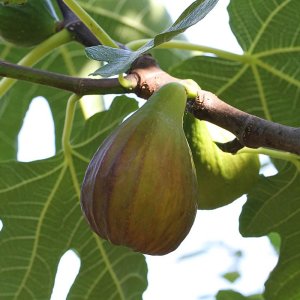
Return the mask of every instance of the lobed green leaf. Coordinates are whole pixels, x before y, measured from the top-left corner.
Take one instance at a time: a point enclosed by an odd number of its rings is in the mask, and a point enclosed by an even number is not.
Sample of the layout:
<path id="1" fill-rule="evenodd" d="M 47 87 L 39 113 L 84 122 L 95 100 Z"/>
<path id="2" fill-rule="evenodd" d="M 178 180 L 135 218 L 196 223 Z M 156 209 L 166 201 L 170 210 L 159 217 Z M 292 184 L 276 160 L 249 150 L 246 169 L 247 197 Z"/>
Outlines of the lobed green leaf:
<path id="1" fill-rule="evenodd" d="M 58 263 L 61 257 L 67 250 L 72 249 L 77 253 L 81 260 L 81 268 L 78 276 L 69 294 L 69 299 L 139 299 L 147 284 L 146 279 L 146 267 L 143 255 L 135 253 L 125 248 L 113 246 L 93 234 L 82 215 L 79 201 L 80 193 L 80 186 L 87 164 L 96 148 L 111 130 L 118 126 L 125 116 L 138 108 L 135 100 L 123 97 L 115 100 L 112 106 L 108 111 L 97 114 L 88 120 L 81 133 L 74 136 L 72 144 L 72 157 L 66 157 L 61 153 L 50 159 L 27 163 L 13 162 L 6 162 L 0 163 L 0 216 L 3 223 L 3 228 L 0 233 L 0 299 L 50 299 Z"/>
<path id="2" fill-rule="evenodd" d="M 299 116 L 300 106 L 299 96 L 300 92 L 300 36 L 299 23 L 297 19 L 297 13 L 300 9 L 300 2 L 296 0 L 282 1 L 266 1 L 262 4 L 257 1 L 247 1 L 243 2 L 232 0 L 228 8 L 230 15 L 230 24 L 245 53 L 240 55 L 224 52 L 219 57 L 205 56 L 193 57 L 175 66 L 171 71 L 174 76 L 193 79 L 204 89 L 212 91 L 225 101 L 243 110 L 266 119 L 292 126 L 299 126 L 300 122 Z"/>

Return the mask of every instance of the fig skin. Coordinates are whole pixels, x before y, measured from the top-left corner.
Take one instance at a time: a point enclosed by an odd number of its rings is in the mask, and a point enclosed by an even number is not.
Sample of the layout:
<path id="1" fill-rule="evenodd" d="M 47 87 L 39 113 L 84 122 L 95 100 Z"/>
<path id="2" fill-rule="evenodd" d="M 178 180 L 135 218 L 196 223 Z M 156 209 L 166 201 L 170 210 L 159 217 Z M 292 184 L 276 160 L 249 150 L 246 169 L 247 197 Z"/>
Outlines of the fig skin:
<path id="1" fill-rule="evenodd" d="M 186 93 L 184 87 L 177 83 L 169 83 L 152 95 L 146 103 L 109 136 L 104 141 L 95 154 L 88 166 L 82 186 L 81 199 L 82 210 L 92 229 L 101 237 L 108 240 L 113 244 L 126 246 L 144 254 L 163 255 L 175 250 L 184 239 L 190 230 L 194 221 L 197 209 L 197 200 L 198 188 L 195 170 L 190 150 L 184 134 L 182 120 L 186 102 Z"/>

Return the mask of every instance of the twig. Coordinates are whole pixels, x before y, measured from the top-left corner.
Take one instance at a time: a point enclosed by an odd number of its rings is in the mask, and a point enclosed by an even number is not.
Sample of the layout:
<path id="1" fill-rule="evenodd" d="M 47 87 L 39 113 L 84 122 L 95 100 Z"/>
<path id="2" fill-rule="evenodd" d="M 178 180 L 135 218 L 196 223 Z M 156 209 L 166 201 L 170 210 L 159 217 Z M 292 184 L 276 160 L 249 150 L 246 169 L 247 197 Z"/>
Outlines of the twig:
<path id="1" fill-rule="evenodd" d="M 76 94 L 82 95 L 105 94 L 122 94 L 127 93 L 130 91 L 123 88 L 119 83 L 118 78 L 108 79 L 95 79 L 74 77 L 52 72 L 26 67 L 21 66 L 0 60 L 0 76 L 13 78 L 30 82 L 44 85 L 72 92 Z M 137 77 L 133 74 L 125 77 L 126 79 L 131 81 L 134 86 L 137 84 Z"/>

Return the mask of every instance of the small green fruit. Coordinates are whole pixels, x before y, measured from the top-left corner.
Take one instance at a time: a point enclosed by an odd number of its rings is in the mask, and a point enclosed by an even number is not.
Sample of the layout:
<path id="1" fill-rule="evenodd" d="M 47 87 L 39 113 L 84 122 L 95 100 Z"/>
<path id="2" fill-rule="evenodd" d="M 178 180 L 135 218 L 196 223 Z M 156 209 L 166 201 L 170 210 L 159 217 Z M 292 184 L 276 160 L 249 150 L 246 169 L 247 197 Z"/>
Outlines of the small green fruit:
<path id="1" fill-rule="evenodd" d="M 229 204 L 247 192 L 257 180 L 260 167 L 258 156 L 253 154 L 234 154 L 226 153 L 219 149 L 212 139 L 205 122 L 196 119 L 190 115 L 187 115 L 184 120 L 184 128 L 189 144 L 191 148 L 196 169 L 199 188 L 198 205 L 198 209 L 214 209 Z"/>
<path id="2" fill-rule="evenodd" d="M 5 40 L 17 46 L 30 47 L 35 45 L 41 42 L 56 32 L 58 18 L 57 20 L 51 1 L 47 0 L 29 0 L 22 4 L 0 4 L 0 36 Z"/>
<path id="3" fill-rule="evenodd" d="M 171 83 L 164 86 L 149 98 L 147 102 L 104 141 L 93 157 L 87 169 L 82 188 L 81 201 L 82 209 L 92 229 L 101 237 L 117 245 L 123 245 L 145 254 L 158 255 L 166 254 L 176 249 L 189 232 L 194 221 L 197 208 L 197 186 L 196 175 L 189 147 L 185 137 L 182 125 L 182 120 L 186 102 L 186 93 L 184 87 L 177 83 Z"/>

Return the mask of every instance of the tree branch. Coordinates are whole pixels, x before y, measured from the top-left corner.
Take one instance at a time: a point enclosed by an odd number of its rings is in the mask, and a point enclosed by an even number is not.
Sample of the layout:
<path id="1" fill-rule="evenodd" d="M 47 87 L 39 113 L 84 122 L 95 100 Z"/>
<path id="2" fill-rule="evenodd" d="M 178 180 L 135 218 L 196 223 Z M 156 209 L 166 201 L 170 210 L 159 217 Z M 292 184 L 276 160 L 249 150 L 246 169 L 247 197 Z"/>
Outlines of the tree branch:
<path id="1" fill-rule="evenodd" d="M 117 78 L 109 79 L 95 79 L 74 77 L 52 72 L 37 69 L 21 66 L 0 60 L 0 76 L 13 78 L 30 82 L 44 85 L 56 88 L 61 89 L 75 93 L 79 95 L 106 94 L 122 94 L 130 92 L 123 88 L 119 83 Z M 131 81 L 134 86 L 137 84 L 137 77 L 133 74 L 127 76 L 127 79 Z"/>
<path id="2" fill-rule="evenodd" d="M 227 143 L 220 146 L 221 149 L 227 152 L 235 153 L 244 146 L 254 148 L 265 147 L 290 152 L 300 155 L 300 128 L 297 128 L 283 125 L 260 118 L 237 109 L 220 100 L 217 96 L 210 92 L 203 90 L 199 91 L 199 95 L 195 101 L 189 101 L 187 108 L 189 112 L 199 119 L 208 121 L 217 125 L 231 132 L 236 136 L 236 140 Z"/>
<path id="3" fill-rule="evenodd" d="M 246 146 L 250 148 L 254 148 L 265 147 L 289 152 L 300 155 L 300 128 L 291 127 L 265 120 L 237 109 L 224 102 L 211 92 L 203 90 L 199 90 L 197 99 L 190 99 L 187 104 L 187 110 L 200 120 L 205 120 L 217 125 L 231 132 L 236 136 L 237 139 L 225 144 L 218 144 L 223 151 L 234 153 Z M 135 61 L 125 78 L 132 82 L 133 90 L 129 90 L 122 87 L 116 78 L 110 79 L 96 79 L 72 77 L 51 72 L 23 67 L 6 62 L 0 60 L 0 76 L 10 77 L 31 82 L 66 90 L 80 95 L 101 94 L 121 94 L 134 92 L 138 96 L 142 98 L 147 99 L 162 86 L 170 82 L 182 82 L 182 80 L 171 76 L 167 73 L 160 69 L 153 57 L 149 55 L 143 55 Z"/>
<path id="4" fill-rule="evenodd" d="M 237 109 L 224 102 L 212 93 L 204 90 L 198 90 L 198 98 L 189 100 L 187 106 L 187 110 L 194 115 L 197 119 L 208 121 L 229 131 L 235 135 L 237 139 L 225 144 L 217 144 L 221 149 L 226 152 L 234 153 L 246 146 L 250 148 L 254 148 L 265 147 L 288 152 L 300 155 L 300 128 L 291 127 L 265 120 Z M 134 74 L 139 78 L 135 93 L 139 96 L 146 99 L 150 97 L 152 93 L 168 82 L 181 81 L 180 79 L 171 76 L 159 68 L 152 56 L 147 55 L 139 58 L 133 65 L 129 73 Z"/>

